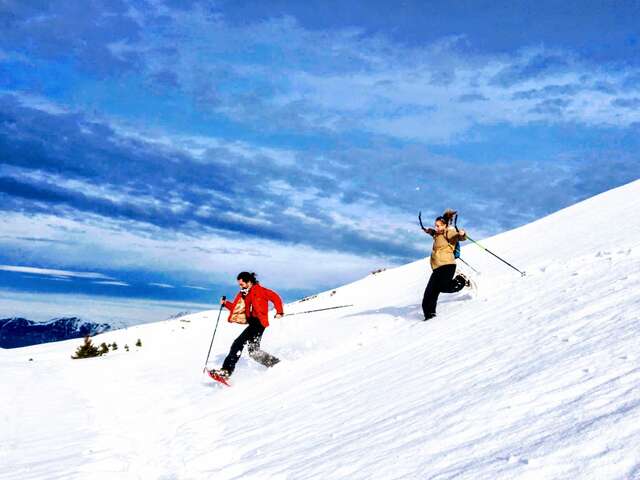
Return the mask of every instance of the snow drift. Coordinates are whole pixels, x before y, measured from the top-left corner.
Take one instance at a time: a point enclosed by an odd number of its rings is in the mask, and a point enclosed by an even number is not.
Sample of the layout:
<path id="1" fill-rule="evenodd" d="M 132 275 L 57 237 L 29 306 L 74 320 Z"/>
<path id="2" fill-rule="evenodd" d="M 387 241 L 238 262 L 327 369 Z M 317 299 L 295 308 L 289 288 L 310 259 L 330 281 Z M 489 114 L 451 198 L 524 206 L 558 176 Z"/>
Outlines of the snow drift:
<path id="1" fill-rule="evenodd" d="M 242 357 L 229 390 L 221 387 L 201 373 L 218 310 L 98 335 L 95 342 L 117 341 L 121 348 L 101 358 L 70 361 L 77 340 L 1 352 L 0 479 L 98 478 L 139 479 L 492 479 L 640 479 L 640 214 L 640 180 L 593 198 L 525 226 L 481 242 L 528 272 L 523 278 L 475 246 L 466 244 L 461 255 L 482 273 L 476 298 L 464 292 L 442 296 L 436 320 L 421 323 L 420 299 L 429 273 L 425 259 L 374 275 L 303 302 L 286 305 L 286 313 L 352 303 L 354 307 L 275 320 L 265 334 L 263 347 L 284 360 L 269 371 Z M 219 366 L 239 327 L 222 321 L 213 348 L 211 366 Z M 625 225 L 615 221 L 623 209 Z M 138 337 L 144 346 L 132 347 Z"/>

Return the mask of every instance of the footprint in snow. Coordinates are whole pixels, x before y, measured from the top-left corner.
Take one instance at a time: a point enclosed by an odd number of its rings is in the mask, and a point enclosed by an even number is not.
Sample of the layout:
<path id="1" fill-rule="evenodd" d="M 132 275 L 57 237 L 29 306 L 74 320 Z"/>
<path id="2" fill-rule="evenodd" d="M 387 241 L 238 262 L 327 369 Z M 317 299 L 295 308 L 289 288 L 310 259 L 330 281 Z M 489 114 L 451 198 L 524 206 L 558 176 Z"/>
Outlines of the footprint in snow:
<path id="1" fill-rule="evenodd" d="M 515 464 L 528 465 L 532 463 L 533 462 L 529 459 L 520 457 L 516 455 L 509 455 L 506 459 L 506 461 L 510 464 Z"/>
<path id="2" fill-rule="evenodd" d="M 579 339 L 579 337 L 575 336 L 571 336 L 563 338 L 562 337 L 562 342 L 567 343 L 576 343 Z"/>

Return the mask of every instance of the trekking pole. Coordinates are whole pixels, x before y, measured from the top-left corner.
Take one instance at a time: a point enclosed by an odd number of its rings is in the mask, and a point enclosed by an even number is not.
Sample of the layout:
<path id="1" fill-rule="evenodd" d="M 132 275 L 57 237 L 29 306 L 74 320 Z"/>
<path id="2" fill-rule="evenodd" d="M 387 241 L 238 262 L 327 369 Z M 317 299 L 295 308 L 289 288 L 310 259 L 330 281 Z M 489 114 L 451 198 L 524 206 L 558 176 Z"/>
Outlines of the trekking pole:
<path id="1" fill-rule="evenodd" d="M 221 304 L 215 327 L 210 346 L 204 366 L 203 371 L 203 372 L 206 371 L 206 368 L 210 354 L 217 329 L 222 310 L 224 306 L 224 303 L 222 303 Z M 226 300 L 226 296 L 222 296 L 222 300 L 223 302 Z"/>
<path id="2" fill-rule="evenodd" d="M 518 269 L 505 260 L 500 257 L 483 246 L 471 238 L 467 235 L 467 239 L 477 245 L 488 253 L 492 255 L 507 265 L 521 274 L 521 276 L 525 276 L 527 274 L 526 273 Z"/>
<path id="3" fill-rule="evenodd" d="M 461 257 L 458 257 L 459 261 L 460 260 L 466 265 L 470 268 L 476 273 L 480 275 L 481 273 L 471 265 L 467 262 Z"/>
<path id="4" fill-rule="evenodd" d="M 336 309 L 350 307 L 355 306 L 351 304 L 352 305 L 347 305 L 337 306 L 319 309 L 300 312 L 290 313 L 291 314 L 286 314 L 283 316 L 291 316 L 305 314 Z"/>
<path id="5" fill-rule="evenodd" d="M 422 230 L 426 233 L 428 233 L 427 229 L 424 227 L 421 216 L 421 212 L 420 210 L 418 217 L 420 226 Z"/>

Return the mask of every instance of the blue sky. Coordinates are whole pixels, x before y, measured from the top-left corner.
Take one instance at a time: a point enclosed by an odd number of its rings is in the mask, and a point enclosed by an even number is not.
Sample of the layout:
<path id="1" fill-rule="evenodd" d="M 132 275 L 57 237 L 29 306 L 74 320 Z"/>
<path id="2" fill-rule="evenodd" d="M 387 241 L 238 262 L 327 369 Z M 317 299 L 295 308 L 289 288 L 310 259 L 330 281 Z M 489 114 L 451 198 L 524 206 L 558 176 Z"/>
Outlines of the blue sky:
<path id="1" fill-rule="evenodd" d="M 52 2 L 42 1 L 0 3 L 0 288 L 23 294 L 75 294 L 199 302 L 233 291 L 233 279 L 239 270 L 252 270 L 289 299 L 358 278 L 372 270 L 422 258 L 430 248 L 415 225 L 417 210 L 432 218 L 448 206 L 460 209 L 462 224 L 479 238 L 518 226 L 593 195 L 640 177 L 640 2 L 449 2 L 123 1 Z"/>

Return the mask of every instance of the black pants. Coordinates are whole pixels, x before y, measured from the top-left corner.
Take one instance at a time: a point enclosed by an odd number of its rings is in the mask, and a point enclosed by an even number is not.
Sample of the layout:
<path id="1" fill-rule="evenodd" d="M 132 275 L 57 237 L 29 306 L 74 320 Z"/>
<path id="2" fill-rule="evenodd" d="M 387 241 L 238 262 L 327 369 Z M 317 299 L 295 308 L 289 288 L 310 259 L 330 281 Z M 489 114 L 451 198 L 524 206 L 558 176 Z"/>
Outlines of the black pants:
<path id="1" fill-rule="evenodd" d="M 265 328 L 258 319 L 253 317 L 248 319 L 248 325 L 245 329 L 234 341 L 231 346 L 229 353 L 225 359 L 222 368 L 231 374 L 234 370 L 237 363 L 246 344 L 248 347 L 248 352 L 250 357 L 259 363 L 268 367 L 272 366 L 279 362 L 279 359 L 260 349 L 260 342 Z"/>
<path id="2" fill-rule="evenodd" d="M 422 305 L 425 318 L 429 318 L 435 315 L 437 302 L 440 293 L 454 293 L 460 291 L 465 285 L 465 280 L 459 276 L 454 278 L 456 269 L 456 265 L 444 265 L 435 269 L 431 275 L 424 293 Z"/>

